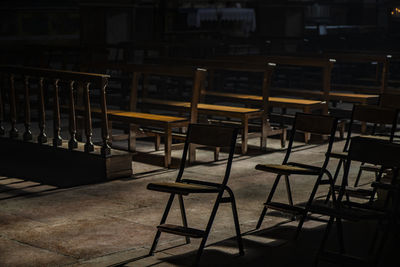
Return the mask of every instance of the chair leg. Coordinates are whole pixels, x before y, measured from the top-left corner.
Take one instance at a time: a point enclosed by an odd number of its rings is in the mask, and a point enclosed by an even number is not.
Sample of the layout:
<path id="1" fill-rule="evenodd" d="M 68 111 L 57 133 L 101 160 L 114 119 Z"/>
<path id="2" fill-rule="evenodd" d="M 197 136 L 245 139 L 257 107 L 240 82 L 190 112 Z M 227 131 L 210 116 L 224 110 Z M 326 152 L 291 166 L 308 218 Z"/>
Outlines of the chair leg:
<path id="1" fill-rule="evenodd" d="M 230 196 L 231 203 L 233 215 L 233 219 L 234 219 L 236 233 L 239 251 L 240 256 L 241 255 L 244 255 L 243 243 L 240 230 L 240 226 L 238 216 L 236 204 L 233 192 L 228 188 L 227 189 L 227 190 Z"/>
<path id="2" fill-rule="evenodd" d="M 171 194 L 166 206 L 164 213 L 160 222 L 160 225 L 165 223 L 166 220 L 169 212 L 172 205 L 175 194 Z M 159 238 L 161 234 L 161 231 L 157 230 L 157 232 L 153 241 L 152 247 L 151 248 L 149 252 L 149 256 L 151 256 L 153 255 L 155 250 L 158 243 Z"/>
<path id="3" fill-rule="evenodd" d="M 287 194 L 288 200 L 289 205 L 293 206 L 293 202 L 291 190 L 289 179 L 289 178 L 286 174 L 285 177 L 285 181 Z M 295 220 L 295 216 L 292 216 L 291 220 Z"/>
<path id="4" fill-rule="evenodd" d="M 321 242 L 321 244 L 318 250 L 314 264 L 314 266 L 317 266 L 319 261 L 319 257 L 322 252 L 324 251 L 325 245 L 327 240 L 333 223 L 335 218 L 332 216 L 331 216 L 326 227 L 323 238 Z"/>
<path id="5" fill-rule="evenodd" d="M 363 164 L 365 163 L 361 163 L 361 165 L 356 178 L 354 185 L 354 187 L 357 187 L 359 183 L 362 172 L 362 170 L 361 166 L 365 165 Z"/>
<path id="6" fill-rule="evenodd" d="M 183 226 L 186 228 L 188 227 L 186 214 L 184 204 L 182 195 L 180 195 L 178 196 L 179 202 L 181 213 Z M 186 236 L 185 239 L 187 244 L 191 243 L 190 242 L 190 237 Z"/>
<path id="7" fill-rule="evenodd" d="M 340 169 L 342 164 L 344 164 L 344 160 L 342 159 L 340 159 L 336 169 L 335 172 L 333 179 L 333 183 L 335 186 L 336 182 L 336 181 L 338 177 Z M 325 205 L 329 200 L 330 198 L 332 193 L 334 193 L 334 188 L 331 188 L 329 191 L 327 196 L 325 200 Z"/>
<path id="8" fill-rule="evenodd" d="M 215 218 L 222 196 L 223 192 L 220 192 L 214 205 L 213 209 L 211 213 L 210 218 L 206 227 L 205 232 L 198 250 L 194 264 L 196 266 L 198 263 L 203 252 L 206 242 L 212 226 L 212 224 Z"/>
<path id="9" fill-rule="evenodd" d="M 344 240 L 343 227 L 342 222 L 340 218 L 336 218 L 337 230 L 338 240 L 340 249 L 340 253 L 343 254 L 345 253 Z"/>
<path id="10" fill-rule="evenodd" d="M 312 201 L 313 201 L 323 175 L 323 173 L 320 173 L 314 185 L 313 189 L 307 202 L 306 205 L 305 209 L 302 215 L 297 228 L 294 239 L 297 239 L 299 235 L 305 220 L 307 216 L 308 210 L 308 209 L 312 203 Z"/>
<path id="11" fill-rule="evenodd" d="M 285 177 L 285 181 L 287 193 L 288 201 L 291 206 L 293 206 L 293 202 L 291 190 L 289 179 L 289 178 L 286 174 Z"/>
<path id="12" fill-rule="evenodd" d="M 272 187 L 270 192 L 268 196 L 265 204 L 260 216 L 258 222 L 256 226 L 256 229 L 259 229 L 263 221 L 263 217 L 264 218 L 267 211 L 267 207 L 265 205 L 266 204 L 270 203 L 275 192 L 278 184 L 281 177 L 281 175 L 277 175 L 277 176 Z"/>

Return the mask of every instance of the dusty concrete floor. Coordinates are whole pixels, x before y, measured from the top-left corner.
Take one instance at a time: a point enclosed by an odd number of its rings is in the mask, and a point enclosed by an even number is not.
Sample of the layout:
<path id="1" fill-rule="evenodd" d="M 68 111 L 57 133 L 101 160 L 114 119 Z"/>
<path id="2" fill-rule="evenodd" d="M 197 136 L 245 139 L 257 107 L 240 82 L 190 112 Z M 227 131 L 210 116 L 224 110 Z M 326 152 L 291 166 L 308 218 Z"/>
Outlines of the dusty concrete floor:
<path id="1" fill-rule="evenodd" d="M 178 266 L 191 264 L 200 241 L 195 239 L 187 246 L 182 237 L 162 233 L 156 255 L 150 257 L 146 257 L 169 194 L 146 191 L 146 185 L 150 182 L 173 181 L 177 173 L 176 169 L 166 169 L 137 162 L 133 162 L 134 173 L 132 177 L 111 181 L 106 183 L 61 189 L 8 177 L 0 177 L 0 266 Z M 279 140 L 269 139 L 269 153 L 259 153 L 257 149 L 251 150 L 249 155 L 235 155 L 229 185 L 234 192 L 237 203 L 241 230 L 244 235 L 245 256 L 238 256 L 231 210 L 229 204 L 222 204 L 219 209 L 200 264 L 206 266 L 310 266 L 322 236 L 324 221 L 307 220 L 303 233 L 297 242 L 290 241 L 297 222 L 292 222 L 283 214 L 275 212 L 265 218 L 260 231 L 254 231 L 257 220 L 273 181 L 274 175 L 255 170 L 254 166 L 259 163 L 280 163 L 284 156 L 285 151 L 279 149 Z M 208 151 L 199 151 L 198 160 L 203 163 L 186 168 L 185 177 L 206 179 L 217 181 L 222 177 L 226 161 L 226 154 L 222 153 L 221 158 L 218 162 L 211 162 L 214 153 Z M 215 199 L 215 195 L 191 195 L 184 198 L 188 214 L 189 226 L 204 228 Z M 327 145 L 304 145 L 297 142 L 292 159 L 321 166 Z M 290 179 L 295 203 L 302 203 L 306 201 L 314 182 L 314 178 L 299 176 Z M 167 222 L 179 224 L 181 219 L 175 202 Z M 285 185 L 281 183 L 274 200 L 287 201 Z M 360 231 L 359 240 L 352 240 L 357 244 L 365 243 L 365 237 L 359 227 L 348 226 L 351 231 Z M 337 160 L 331 160 L 328 169 L 333 172 L 337 164 Z M 335 149 L 340 150 L 345 142 L 339 141 L 335 143 Z M 139 143 L 139 148 L 150 149 L 151 144 Z M 323 197 L 327 190 L 322 186 L 317 196 Z M 179 157 L 181 151 L 174 151 L 174 156 Z M 366 177 L 366 181 L 373 177 Z"/>

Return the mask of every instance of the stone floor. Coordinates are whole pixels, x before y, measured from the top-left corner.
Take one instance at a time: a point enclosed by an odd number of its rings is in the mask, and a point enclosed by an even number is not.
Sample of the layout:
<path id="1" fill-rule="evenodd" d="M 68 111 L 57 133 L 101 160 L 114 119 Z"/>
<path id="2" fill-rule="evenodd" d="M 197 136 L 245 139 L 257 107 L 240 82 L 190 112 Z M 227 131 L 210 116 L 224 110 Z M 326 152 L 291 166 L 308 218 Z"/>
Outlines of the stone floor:
<path id="1" fill-rule="evenodd" d="M 134 174 L 130 177 L 99 184 L 62 189 L 21 180 L 11 177 L 0 177 L 0 266 L 186 266 L 192 264 L 200 240 L 192 240 L 191 244 L 186 245 L 184 238 L 162 233 L 156 255 L 148 257 L 147 255 L 169 194 L 146 191 L 146 185 L 150 182 L 173 181 L 177 174 L 177 169 L 167 169 L 133 161 Z M 235 195 L 237 203 L 241 230 L 244 236 L 245 256 L 238 256 L 231 210 L 229 204 L 222 204 L 219 209 L 203 255 L 199 265 L 206 266 L 311 266 L 324 229 L 325 218 L 321 217 L 306 222 L 300 238 L 295 242 L 291 240 L 297 222 L 291 222 L 288 217 L 278 212 L 272 212 L 265 218 L 260 230 L 255 231 L 255 226 L 267 194 L 271 187 L 274 175 L 255 170 L 254 166 L 259 163 L 280 163 L 284 156 L 285 150 L 280 149 L 278 140 L 270 139 L 268 145 L 271 149 L 266 153 L 261 153 L 255 148 L 251 149 L 248 155 L 235 155 L 229 184 Z M 200 150 L 198 154 L 199 164 L 186 168 L 185 177 L 205 179 L 215 181 L 221 178 L 225 169 L 227 155 L 222 153 L 220 161 L 212 162 L 213 152 Z M 205 228 L 216 195 L 190 195 L 184 198 L 190 227 Z M 327 145 L 307 145 L 296 143 L 293 160 L 321 166 Z M 315 178 L 297 176 L 290 179 L 295 203 L 304 203 L 307 199 Z M 366 251 L 360 248 L 366 244 L 372 226 L 366 225 L 361 226 L 346 224 L 344 229 L 359 234 L 350 240 L 352 249 Z M 179 224 L 181 219 L 175 202 L 167 222 Z M 278 189 L 275 200 L 287 201 L 286 189 L 283 182 Z M 321 199 L 326 194 L 327 190 L 321 186 L 317 196 Z M 335 150 L 340 150 L 345 142 L 339 141 L 334 144 Z M 337 160 L 331 160 L 328 169 L 334 171 Z M 151 144 L 139 143 L 138 148 L 150 149 Z M 181 151 L 174 151 L 174 156 L 179 158 Z M 373 178 L 366 175 L 364 183 Z M 255 146 L 258 140 L 252 140 Z M 389 266 L 388 260 L 383 266 Z"/>

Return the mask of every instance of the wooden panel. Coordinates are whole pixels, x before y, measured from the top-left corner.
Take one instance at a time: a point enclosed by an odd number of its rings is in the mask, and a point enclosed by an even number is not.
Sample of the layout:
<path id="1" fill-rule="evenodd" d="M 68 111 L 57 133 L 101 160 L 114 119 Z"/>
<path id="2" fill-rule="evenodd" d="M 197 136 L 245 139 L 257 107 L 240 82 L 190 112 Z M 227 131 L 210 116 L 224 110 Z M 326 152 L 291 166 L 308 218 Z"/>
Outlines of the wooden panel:
<path id="1" fill-rule="evenodd" d="M 313 133 L 316 134 L 325 134 L 323 135 L 331 134 L 333 128 L 335 124 L 336 119 L 330 116 L 320 115 L 309 114 L 301 113 L 297 113 L 296 115 L 295 126 L 296 130 Z"/>
<path id="2" fill-rule="evenodd" d="M 357 161 L 390 167 L 400 167 L 400 145 L 398 144 L 390 143 L 387 141 L 372 138 L 354 137 L 351 142 L 349 152 L 349 158 Z"/>
<path id="3" fill-rule="evenodd" d="M 220 147 L 228 147 L 231 145 L 232 139 L 234 135 L 237 128 L 232 127 L 215 125 L 197 124 L 191 124 L 188 131 L 189 142 L 201 145 Z"/>
<path id="4" fill-rule="evenodd" d="M 356 105 L 354 106 L 353 115 L 353 119 L 356 120 L 364 122 L 376 123 L 385 124 L 390 124 L 394 123 L 397 117 L 398 112 L 394 109 L 386 108 L 377 106 L 369 105 Z"/>

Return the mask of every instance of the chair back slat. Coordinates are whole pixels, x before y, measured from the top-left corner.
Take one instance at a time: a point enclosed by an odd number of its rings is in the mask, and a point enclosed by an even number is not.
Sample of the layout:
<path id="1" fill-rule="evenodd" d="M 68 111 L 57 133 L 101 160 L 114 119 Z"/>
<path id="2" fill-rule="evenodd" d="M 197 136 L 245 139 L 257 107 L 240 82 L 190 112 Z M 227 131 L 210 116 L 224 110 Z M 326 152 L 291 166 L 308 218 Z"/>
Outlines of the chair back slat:
<path id="1" fill-rule="evenodd" d="M 309 132 L 314 134 L 327 135 L 331 134 L 332 130 L 332 127 L 334 127 L 336 119 L 333 117 L 325 115 L 320 115 L 301 113 L 297 113 L 296 116 L 295 120 L 296 126 L 295 124 L 296 130 L 304 132 Z"/>
<path id="2" fill-rule="evenodd" d="M 357 120 L 357 121 L 373 123 L 382 124 L 392 124 L 395 120 L 397 117 L 398 112 L 395 109 L 391 108 L 387 108 L 371 105 L 356 105 L 354 106 L 353 115 L 353 120 Z"/>
<path id="3" fill-rule="evenodd" d="M 380 95 L 380 99 L 379 103 L 381 107 L 392 108 L 396 109 L 400 108 L 400 94 L 396 93 L 385 93 Z"/>
<path id="4" fill-rule="evenodd" d="M 200 145 L 210 146 L 217 147 L 229 147 L 232 142 L 232 138 L 235 134 L 236 128 L 232 127 L 222 126 L 218 125 L 196 124 L 191 124 L 188 130 L 188 138 L 189 138 L 188 142 Z"/>
<path id="5" fill-rule="evenodd" d="M 400 167 L 400 144 L 391 143 L 387 141 L 374 138 L 358 137 L 354 137 L 351 141 L 349 152 L 348 156 L 350 160 L 353 160 L 372 164 L 385 166 L 390 167 Z"/>

